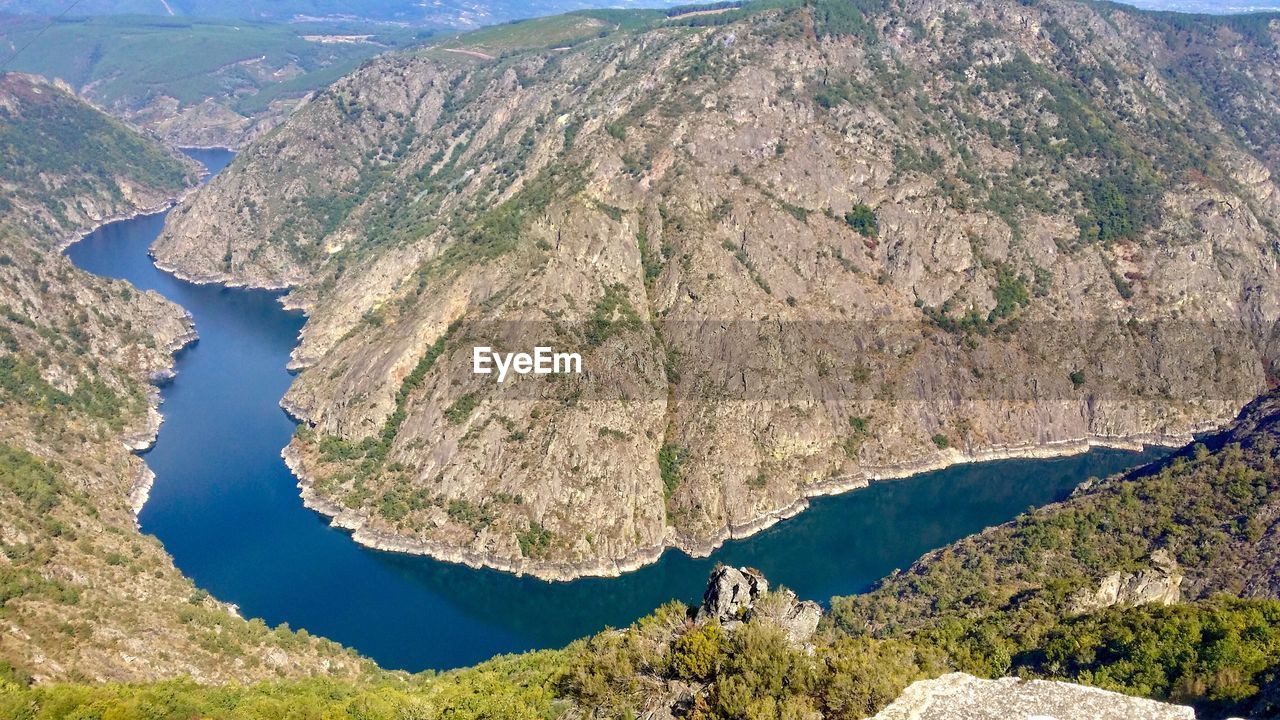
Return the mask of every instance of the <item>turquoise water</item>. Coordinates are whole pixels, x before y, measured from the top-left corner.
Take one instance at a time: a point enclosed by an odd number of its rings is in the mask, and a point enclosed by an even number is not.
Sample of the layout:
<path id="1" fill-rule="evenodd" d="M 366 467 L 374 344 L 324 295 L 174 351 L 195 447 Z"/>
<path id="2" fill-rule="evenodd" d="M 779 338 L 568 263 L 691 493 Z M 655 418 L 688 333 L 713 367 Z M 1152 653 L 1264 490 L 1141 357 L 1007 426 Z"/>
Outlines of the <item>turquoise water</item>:
<path id="1" fill-rule="evenodd" d="M 155 269 L 146 252 L 164 223 L 162 214 L 107 225 L 67 251 L 79 267 L 162 293 L 193 313 L 201 340 L 177 356 L 177 378 L 163 388 L 165 421 L 155 447 L 144 457 L 158 477 L 140 520 L 143 530 L 160 537 L 181 570 L 218 598 L 237 604 L 245 616 L 305 629 L 353 647 L 387 667 L 415 670 L 469 665 L 499 653 L 558 646 L 608 626 L 623 626 L 669 599 L 696 601 L 715 562 L 751 565 L 805 597 L 820 600 L 866 590 L 877 579 L 935 548 L 1068 494 L 1079 481 L 1124 469 L 1161 454 L 1097 450 L 1080 456 L 1048 460 L 1012 460 L 957 467 L 815 501 L 809 511 L 748 539 L 729 543 L 710 558 L 693 559 L 671 550 L 657 563 L 620 578 L 552 583 L 362 548 L 301 504 L 294 480 L 278 455 L 295 427 L 277 405 L 292 378 L 284 369 L 304 317 L 279 309 L 276 293 L 191 285 Z M 216 172 L 230 160 L 229 152 L 191 151 Z"/>

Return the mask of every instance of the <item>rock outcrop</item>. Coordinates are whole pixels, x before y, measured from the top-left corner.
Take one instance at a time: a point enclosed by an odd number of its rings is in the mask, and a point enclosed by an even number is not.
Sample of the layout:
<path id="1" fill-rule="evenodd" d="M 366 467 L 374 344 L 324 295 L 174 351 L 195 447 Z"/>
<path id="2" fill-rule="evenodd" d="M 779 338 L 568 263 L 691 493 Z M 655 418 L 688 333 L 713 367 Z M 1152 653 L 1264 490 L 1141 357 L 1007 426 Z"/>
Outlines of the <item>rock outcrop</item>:
<path id="1" fill-rule="evenodd" d="M 1151 568 L 1135 573 L 1113 572 L 1102 579 L 1096 591 L 1081 593 L 1074 597 L 1070 605 L 1070 612 L 1082 613 L 1114 606 L 1130 607 L 1150 603 L 1168 605 L 1178 602 L 1182 598 L 1181 585 L 1184 578 L 1175 559 L 1165 549 L 1159 549 L 1150 555 Z"/>
<path id="2" fill-rule="evenodd" d="M 1191 708 L 1128 696 L 1095 688 L 1062 682 L 1008 678 L 985 680 L 961 673 L 952 673 L 936 679 L 919 681 L 913 684 L 894 702 L 876 715 L 872 720 L 1195 720 L 1195 712 Z"/>
<path id="3" fill-rule="evenodd" d="M 770 592 L 767 579 L 755 568 L 736 568 L 720 565 L 711 574 L 703 600 L 695 614 L 695 623 L 717 622 L 729 633 L 748 622 L 761 622 L 773 624 L 783 629 L 792 645 L 803 646 L 815 633 L 822 615 L 821 607 L 814 601 L 800 601 L 793 591 L 784 588 Z"/>
<path id="4" fill-rule="evenodd" d="M 732 623 L 741 621 L 754 606 L 756 601 L 768 592 L 768 582 L 758 570 L 751 568 L 735 568 L 721 564 L 712 572 L 700 606 L 696 613 L 696 621 L 701 622 L 716 620 L 726 626 Z"/>

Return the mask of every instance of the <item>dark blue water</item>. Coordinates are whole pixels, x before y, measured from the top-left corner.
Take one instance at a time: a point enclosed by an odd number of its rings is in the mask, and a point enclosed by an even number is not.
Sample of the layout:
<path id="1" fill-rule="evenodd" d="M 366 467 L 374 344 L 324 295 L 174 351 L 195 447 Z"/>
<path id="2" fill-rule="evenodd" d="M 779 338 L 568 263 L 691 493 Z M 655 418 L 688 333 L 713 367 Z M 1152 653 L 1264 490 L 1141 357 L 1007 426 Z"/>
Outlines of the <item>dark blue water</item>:
<path id="1" fill-rule="evenodd" d="M 731 543 L 710 558 L 695 560 L 672 550 L 656 564 L 616 579 L 592 579 L 556 584 L 362 548 L 301 505 L 295 481 L 279 457 L 295 427 L 277 405 L 292 378 L 284 369 L 304 317 L 280 310 L 276 293 L 191 285 L 155 269 L 146 253 L 165 220 L 161 214 L 107 225 L 67 251 L 79 267 L 158 291 L 192 312 L 201 340 L 177 357 L 178 377 L 163 389 L 165 421 L 154 449 L 144 456 L 158 478 L 140 520 L 143 530 L 159 537 L 184 572 L 217 597 L 239 605 L 244 615 L 305 629 L 353 647 L 387 667 L 416 670 L 467 665 L 500 653 L 560 645 L 608 626 L 623 626 L 672 598 L 695 602 L 714 563 L 750 564 L 805 597 L 819 600 L 862 591 L 895 568 L 904 568 L 922 553 L 1066 495 L 1078 482 L 1141 463 L 1160 454 L 1100 450 L 1064 459 L 996 462 L 952 468 L 817 501 L 809 511 L 749 539 Z M 191 152 L 215 172 L 230 162 L 229 152 Z"/>

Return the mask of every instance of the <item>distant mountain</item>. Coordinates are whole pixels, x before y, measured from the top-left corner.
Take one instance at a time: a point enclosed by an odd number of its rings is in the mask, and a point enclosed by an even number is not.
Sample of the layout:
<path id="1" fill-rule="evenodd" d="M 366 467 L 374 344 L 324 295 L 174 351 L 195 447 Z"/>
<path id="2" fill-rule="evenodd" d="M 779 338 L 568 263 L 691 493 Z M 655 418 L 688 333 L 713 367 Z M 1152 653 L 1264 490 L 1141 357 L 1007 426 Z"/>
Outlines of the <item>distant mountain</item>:
<path id="1" fill-rule="evenodd" d="M 566 12 L 579 9 L 613 7 L 661 7 L 675 3 L 658 0 L 443 0 L 429 3 L 411 0 L 277 0 L 271 3 L 252 0 L 85 0 L 74 5 L 74 15 L 107 15 L 136 14 L 240 19 L 275 22 L 330 20 L 352 20 L 432 26 L 468 27 Z M 61 0 L 0 0 L 0 13 L 57 16 L 67 10 L 68 3 Z"/>
<path id="2" fill-rule="evenodd" d="M 122 16 L 66 17 L 53 21 L 37 16 L 0 16 L 0 58 L 9 57 L 6 68 L 63 80 L 84 98 L 133 123 L 154 131 L 172 142 L 186 146 L 239 146 L 276 125 L 308 94 L 355 68 L 360 62 L 376 54 L 429 38 L 434 30 L 357 22 L 307 23 L 275 23 L 132 15 Z"/>
<path id="3" fill-rule="evenodd" d="M 1127 4 L 1144 9 L 1190 13 L 1221 14 L 1233 14 L 1263 12 L 1280 10 L 1280 1 L 1276 0 L 1133 0 Z"/>

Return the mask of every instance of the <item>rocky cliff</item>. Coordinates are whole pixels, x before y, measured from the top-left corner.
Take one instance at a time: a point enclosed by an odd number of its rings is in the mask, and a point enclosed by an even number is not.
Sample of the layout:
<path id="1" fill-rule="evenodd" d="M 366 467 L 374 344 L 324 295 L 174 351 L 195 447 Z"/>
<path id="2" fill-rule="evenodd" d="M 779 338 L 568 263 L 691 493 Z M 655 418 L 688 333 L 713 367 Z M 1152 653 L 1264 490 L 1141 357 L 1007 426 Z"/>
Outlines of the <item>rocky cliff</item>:
<path id="1" fill-rule="evenodd" d="M 366 544 L 553 578 L 612 574 L 654 559 L 669 545 L 699 554 L 803 510 L 807 497 L 967 459 L 1080 451 L 1092 443 L 1178 442 L 1227 418 L 1276 379 L 1279 308 L 1275 134 L 1278 25 L 1273 18 L 1179 18 L 1065 1 L 894 2 L 781 2 L 689 15 L 579 13 L 528 34 L 515 24 L 481 42 L 386 55 L 344 79 L 239 156 L 233 166 L 176 213 L 154 249 L 161 265 L 198 280 L 294 288 L 287 301 L 311 313 L 294 361 L 302 371 L 284 403 L 305 425 L 287 452 L 308 501 Z M 582 375 L 521 376 L 502 383 L 471 372 L 474 346 L 528 352 L 537 344 L 583 355 Z"/>

